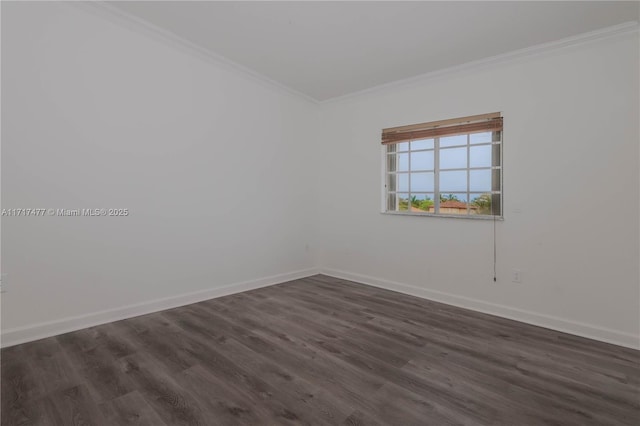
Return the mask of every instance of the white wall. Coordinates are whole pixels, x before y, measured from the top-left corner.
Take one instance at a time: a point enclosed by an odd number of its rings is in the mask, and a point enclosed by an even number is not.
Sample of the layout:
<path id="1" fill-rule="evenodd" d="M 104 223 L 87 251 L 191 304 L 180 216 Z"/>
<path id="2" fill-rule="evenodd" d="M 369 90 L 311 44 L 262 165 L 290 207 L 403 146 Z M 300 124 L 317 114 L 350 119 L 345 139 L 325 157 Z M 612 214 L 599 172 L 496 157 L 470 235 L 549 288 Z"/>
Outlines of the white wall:
<path id="1" fill-rule="evenodd" d="M 626 345 L 638 346 L 640 303 L 638 261 L 639 257 L 638 70 L 638 32 L 505 63 L 495 64 L 325 104 L 322 108 L 323 149 L 321 155 L 326 166 L 319 182 L 321 268 L 328 273 Z M 505 119 L 504 142 L 504 222 L 497 223 L 498 283 L 493 283 L 492 221 L 381 215 L 381 159 L 379 141 L 382 128 L 502 110 Z M 511 269 L 522 269 L 523 284 L 511 283 Z"/>
<path id="2" fill-rule="evenodd" d="M 2 208 L 130 208 L 127 218 L 2 217 L 2 272 L 10 274 L 2 300 L 3 346 L 117 318 L 313 273 L 319 266 L 324 272 L 625 345 L 637 345 L 639 305 L 639 230 L 638 38 L 637 33 L 371 93 L 317 106 L 245 75 L 185 52 L 159 39 L 64 3 L 2 3 Z M 505 220 L 497 224 L 499 283 L 492 283 L 492 222 L 380 215 L 381 169 L 379 140 L 381 128 L 493 111 L 504 112 Z M 509 282 L 513 268 L 523 270 L 523 284 Z"/>
<path id="3" fill-rule="evenodd" d="M 315 263 L 311 233 L 310 158 L 300 134 L 312 126 L 317 106 L 262 82 L 200 58 L 80 8 L 60 3 L 2 3 L 2 208 L 129 208 L 129 217 L 3 217 L 3 272 L 10 274 L 2 302 L 3 345 L 176 303 L 223 293 L 226 286 L 243 282 L 235 290 L 310 274 Z M 150 301 L 207 290 L 192 297 L 145 305 Z M 144 304 L 124 311 L 126 305 Z"/>

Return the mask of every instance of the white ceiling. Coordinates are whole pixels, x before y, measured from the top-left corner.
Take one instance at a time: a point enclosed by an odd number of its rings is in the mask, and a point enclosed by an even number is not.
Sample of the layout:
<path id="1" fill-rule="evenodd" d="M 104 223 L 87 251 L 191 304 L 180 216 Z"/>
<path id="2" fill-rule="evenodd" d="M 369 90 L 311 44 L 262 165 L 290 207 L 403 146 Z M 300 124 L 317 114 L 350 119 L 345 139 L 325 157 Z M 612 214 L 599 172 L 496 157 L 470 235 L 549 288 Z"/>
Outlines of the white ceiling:
<path id="1" fill-rule="evenodd" d="M 175 34 L 215 54 L 219 55 L 317 100 L 325 100 L 395 81 L 630 21 L 638 21 L 639 2 L 576 2 L 391 2 L 237 2 L 129 1 L 110 4 L 125 12 Z"/>

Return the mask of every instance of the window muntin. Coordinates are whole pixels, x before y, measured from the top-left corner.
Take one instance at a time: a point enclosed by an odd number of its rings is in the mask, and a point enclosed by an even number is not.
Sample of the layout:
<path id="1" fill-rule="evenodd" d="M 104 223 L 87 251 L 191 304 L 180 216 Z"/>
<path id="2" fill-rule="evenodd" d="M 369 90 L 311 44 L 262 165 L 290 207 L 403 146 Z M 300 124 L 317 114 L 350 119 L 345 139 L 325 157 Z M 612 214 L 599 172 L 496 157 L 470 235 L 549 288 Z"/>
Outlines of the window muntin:
<path id="1" fill-rule="evenodd" d="M 502 215 L 502 169 L 501 154 L 502 130 L 494 130 L 432 137 L 385 144 L 386 167 L 385 180 L 386 212 L 409 214 L 468 217 L 493 217 Z"/>

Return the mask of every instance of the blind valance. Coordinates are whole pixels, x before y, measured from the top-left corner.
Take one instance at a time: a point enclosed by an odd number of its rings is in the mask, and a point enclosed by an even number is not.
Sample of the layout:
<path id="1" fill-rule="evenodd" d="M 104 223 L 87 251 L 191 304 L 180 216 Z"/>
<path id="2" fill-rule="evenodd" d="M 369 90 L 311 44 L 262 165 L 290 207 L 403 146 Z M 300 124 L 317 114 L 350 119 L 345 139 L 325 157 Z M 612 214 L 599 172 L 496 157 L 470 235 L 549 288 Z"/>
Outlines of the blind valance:
<path id="1" fill-rule="evenodd" d="M 382 144 L 385 145 L 398 143 L 412 140 L 425 139 L 436 137 L 493 131 L 501 131 L 503 127 L 503 120 L 499 113 L 484 114 L 419 124 L 382 129 Z"/>

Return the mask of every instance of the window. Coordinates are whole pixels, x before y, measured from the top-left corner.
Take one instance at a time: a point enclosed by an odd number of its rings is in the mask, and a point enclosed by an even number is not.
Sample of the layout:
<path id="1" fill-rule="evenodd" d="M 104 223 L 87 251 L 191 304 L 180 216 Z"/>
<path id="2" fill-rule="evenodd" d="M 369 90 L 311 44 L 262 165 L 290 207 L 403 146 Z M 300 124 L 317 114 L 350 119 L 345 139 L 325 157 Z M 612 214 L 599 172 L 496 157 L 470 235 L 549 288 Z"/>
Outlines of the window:
<path id="1" fill-rule="evenodd" d="M 502 217 L 502 136 L 503 120 L 499 113 L 487 114 L 428 123 L 384 129 L 382 133 L 382 143 L 384 148 L 385 176 L 385 212 L 402 214 L 468 217 Z"/>

